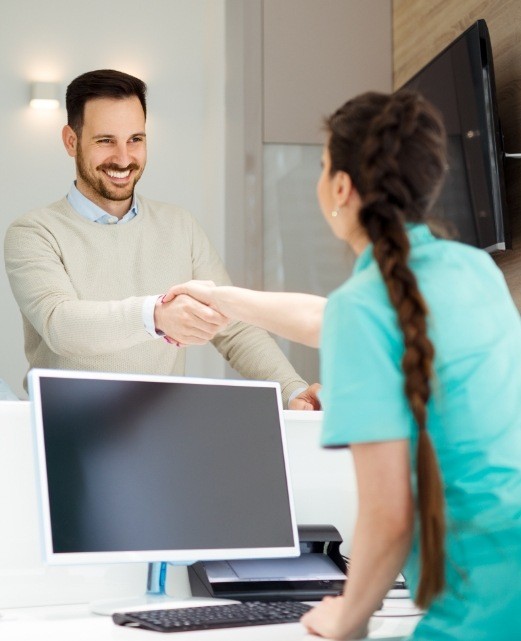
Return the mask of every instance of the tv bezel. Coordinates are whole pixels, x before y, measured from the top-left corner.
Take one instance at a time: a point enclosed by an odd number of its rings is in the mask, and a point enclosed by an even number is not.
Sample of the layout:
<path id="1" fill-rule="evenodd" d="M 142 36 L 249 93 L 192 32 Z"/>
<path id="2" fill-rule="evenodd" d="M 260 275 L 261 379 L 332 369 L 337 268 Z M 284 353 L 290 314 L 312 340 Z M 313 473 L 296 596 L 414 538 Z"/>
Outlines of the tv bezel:
<path id="1" fill-rule="evenodd" d="M 479 154 L 482 158 L 483 168 L 487 182 L 486 190 L 490 206 L 491 217 L 479 215 L 479 207 L 475 206 L 474 197 L 481 187 L 469 174 L 467 162 L 465 164 L 469 193 L 469 198 L 472 209 L 473 221 L 476 230 L 477 242 L 476 246 L 490 253 L 511 248 L 511 230 L 507 203 L 503 161 L 505 157 L 502 132 L 499 116 L 493 57 L 489 32 L 485 19 L 478 19 L 450 43 L 439 53 L 402 85 L 401 89 L 407 88 L 416 89 L 415 84 L 428 69 L 453 50 L 456 44 L 463 40 L 473 47 L 472 39 L 478 37 L 482 72 L 480 76 L 481 80 L 480 92 L 483 96 L 483 101 L 477 108 L 481 131 L 483 135 L 471 137 L 465 142 L 473 144 L 479 139 L 480 145 Z M 483 225 L 493 223 L 494 242 L 490 244 L 483 241 Z M 484 113 L 486 123 L 481 122 L 480 112 Z M 472 128 L 461 126 L 462 131 L 472 131 Z M 482 69 L 487 69 L 488 73 L 484 74 Z M 471 56 L 471 62 L 476 59 Z"/>
<path id="2" fill-rule="evenodd" d="M 36 464 L 37 491 L 42 535 L 42 553 L 44 561 L 50 565 L 101 564 L 110 563 L 142 563 L 165 562 L 188 565 L 200 560 L 216 560 L 295 557 L 300 555 L 300 548 L 294 507 L 287 447 L 285 436 L 280 386 L 277 382 L 168 376 L 122 374 L 82 371 L 39 369 L 35 368 L 29 372 L 28 377 L 34 439 L 34 449 Z M 89 379 L 113 381 L 138 381 L 179 384 L 270 388 L 276 396 L 280 431 L 280 440 L 284 461 L 284 468 L 287 485 L 288 509 L 291 521 L 292 537 L 292 545 L 280 547 L 209 548 L 148 550 L 59 552 L 55 551 L 53 547 L 51 512 L 47 469 L 40 383 L 42 378 L 50 377 L 68 379 Z"/>

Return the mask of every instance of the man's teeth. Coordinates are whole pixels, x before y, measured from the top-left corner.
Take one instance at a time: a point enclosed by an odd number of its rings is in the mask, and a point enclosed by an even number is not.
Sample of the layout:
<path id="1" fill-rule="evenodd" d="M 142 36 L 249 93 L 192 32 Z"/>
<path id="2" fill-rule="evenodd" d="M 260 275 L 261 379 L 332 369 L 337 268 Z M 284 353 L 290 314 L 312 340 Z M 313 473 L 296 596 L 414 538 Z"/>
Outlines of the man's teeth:
<path id="1" fill-rule="evenodd" d="M 130 174 L 130 170 L 121 171 L 111 170 L 107 170 L 107 174 L 111 177 L 113 178 L 120 179 L 128 177 Z"/>

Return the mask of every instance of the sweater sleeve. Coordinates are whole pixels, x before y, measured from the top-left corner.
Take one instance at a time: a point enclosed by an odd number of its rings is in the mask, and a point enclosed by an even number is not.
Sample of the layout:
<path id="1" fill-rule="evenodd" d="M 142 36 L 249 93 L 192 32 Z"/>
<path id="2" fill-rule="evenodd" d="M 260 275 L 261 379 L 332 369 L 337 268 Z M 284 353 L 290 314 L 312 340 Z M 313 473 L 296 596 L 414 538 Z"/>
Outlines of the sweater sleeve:
<path id="1" fill-rule="evenodd" d="M 286 406 L 288 399 L 295 390 L 309 386 L 296 372 L 274 340 L 266 331 L 241 322 L 233 322 L 211 340 L 215 347 L 234 369 L 247 379 L 275 381 L 280 383 L 283 401 Z M 194 219 L 194 225 L 192 238 L 193 272 L 195 279 L 212 280 L 218 285 L 232 284 L 220 258 L 204 232 Z"/>
<path id="2" fill-rule="evenodd" d="M 6 269 L 12 290 L 22 314 L 35 329 L 51 350 L 57 354 L 67 356 L 85 356 L 115 352 L 153 339 L 145 330 L 142 319 L 143 296 L 108 301 L 80 300 L 61 260 L 59 246 L 52 234 L 46 227 L 27 217 L 20 219 L 11 225 L 6 234 L 4 248 Z"/>

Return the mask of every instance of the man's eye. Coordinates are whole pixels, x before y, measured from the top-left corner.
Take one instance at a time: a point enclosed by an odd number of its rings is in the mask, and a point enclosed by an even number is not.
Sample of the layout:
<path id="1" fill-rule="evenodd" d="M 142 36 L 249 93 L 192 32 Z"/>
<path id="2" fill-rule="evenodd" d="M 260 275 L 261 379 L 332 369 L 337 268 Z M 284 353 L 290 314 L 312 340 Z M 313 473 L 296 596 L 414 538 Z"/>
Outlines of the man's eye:
<path id="1" fill-rule="evenodd" d="M 136 143 L 142 142 L 145 139 L 141 136 L 135 136 L 130 139 L 131 142 Z"/>
<path id="2" fill-rule="evenodd" d="M 100 144 L 109 144 L 111 141 L 111 139 L 106 138 L 104 139 L 100 139 L 97 141 L 99 145 Z"/>

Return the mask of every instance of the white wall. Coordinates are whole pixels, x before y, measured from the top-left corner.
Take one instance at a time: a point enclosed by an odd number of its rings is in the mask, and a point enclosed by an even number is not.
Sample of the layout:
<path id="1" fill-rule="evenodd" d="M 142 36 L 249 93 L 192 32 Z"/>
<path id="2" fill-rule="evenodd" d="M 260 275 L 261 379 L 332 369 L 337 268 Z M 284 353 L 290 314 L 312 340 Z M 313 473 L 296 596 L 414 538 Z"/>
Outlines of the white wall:
<path id="1" fill-rule="evenodd" d="M 152 198 L 176 203 L 189 209 L 200 221 L 222 255 L 224 246 L 224 109 L 225 73 L 224 0 L 152 0 L 145 2 L 114 0 L 45 0 L 2 0 L 0 27 L 0 203 L 0 232 L 2 239 L 10 222 L 30 209 L 50 203 L 65 195 L 74 177 L 74 166 L 61 145 L 61 132 L 66 116 L 63 106 L 58 112 L 38 113 L 28 107 L 29 81 L 48 80 L 61 82 L 63 95 L 68 82 L 81 73 L 98 68 L 114 68 L 139 76 L 149 84 L 148 144 L 149 148 L 148 166 L 138 187 L 139 192 Z M 0 376 L 22 397 L 22 382 L 27 366 L 24 356 L 21 319 L 3 270 L 3 247 L 0 272 Z M 189 373 L 220 377 L 224 371 L 221 359 L 211 347 L 189 350 Z"/>

